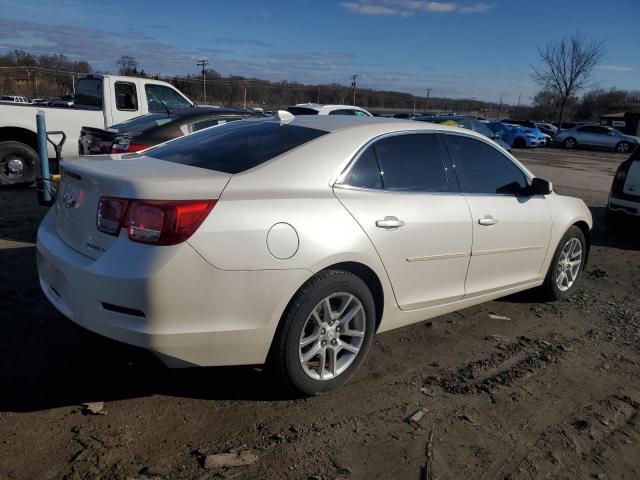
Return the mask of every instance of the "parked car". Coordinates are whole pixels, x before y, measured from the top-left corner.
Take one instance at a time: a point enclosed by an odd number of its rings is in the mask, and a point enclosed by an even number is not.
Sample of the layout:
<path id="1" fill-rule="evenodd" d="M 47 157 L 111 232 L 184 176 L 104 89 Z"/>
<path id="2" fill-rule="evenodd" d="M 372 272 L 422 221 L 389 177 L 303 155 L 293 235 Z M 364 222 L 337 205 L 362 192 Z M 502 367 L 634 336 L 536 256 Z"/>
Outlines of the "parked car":
<path id="1" fill-rule="evenodd" d="M 472 130 L 492 139 L 507 151 L 511 151 L 511 146 L 502 140 L 499 134 L 494 132 L 483 122 L 472 117 L 456 116 L 446 116 L 438 115 L 436 116 L 421 116 L 414 118 L 414 120 L 447 125 Z"/>
<path id="2" fill-rule="evenodd" d="M 295 115 L 339 115 L 358 116 L 369 117 L 373 115 L 366 110 L 356 106 L 342 105 L 335 105 L 321 104 L 308 103 L 304 104 L 299 104 L 290 107 L 286 110 Z"/>
<path id="3" fill-rule="evenodd" d="M 204 107 L 193 107 L 191 108 L 171 110 L 165 113 L 147 114 L 113 126 L 105 130 L 88 127 L 82 127 L 78 144 L 78 155 L 86 155 L 117 153 L 127 153 L 140 151 L 175 138 L 210 127 L 245 118 L 262 116 L 257 113 L 235 109 Z"/>
<path id="4" fill-rule="evenodd" d="M 0 103 L 0 186 L 12 184 L 31 183 L 39 173 L 40 167 L 37 144 L 36 111 L 44 110 L 47 130 L 65 132 L 67 139 L 61 152 L 63 157 L 77 156 L 78 137 L 82 126 L 87 126 L 103 129 L 140 115 L 157 112 L 165 112 L 169 109 L 193 107 L 190 100 L 168 83 L 147 78 L 101 75 L 90 75 L 77 80 L 73 107 L 61 107 L 16 103 L 12 104 Z M 56 156 L 52 145 L 48 145 L 49 159 Z"/>
<path id="5" fill-rule="evenodd" d="M 608 223 L 613 226 L 620 226 L 627 220 L 633 219 L 637 220 L 640 219 L 640 147 L 636 147 L 631 156 L 618 167 L 613 180 L 608 200 L 607 217 Z"/>
<path id="6" fill-rule="evenodd" d="M 612 127 L 595 124 L 590 125 L 582 125 L 566 130 L 561 131 L 555 138 L 556 142 L 568 149 L 573 149 L 579 147 L 589 147 L 611 149 L 620 153 L 628 153 L 634 149 L 640 141 L 639 137 L 624 134 Z"/>
<path id="7" fill-rule="evenodd" d="M 17 103 L 29 103 L 26 97 L 20 96 L 7 95 L 4 95 L 0 96 L 0 102 Z"/>
<path id="8" fill-rule="evenodd" d="M 548 135 L 553 138 L 558 132 L 558 128 L 552 124 L 548 123 L 539 122 L 535 122 L 535 126 L 543 133 Z"/>
<path id="9" fill-rule="evenodd" d="M 566 298 L 574 289 L 587 259 L 592 216 L 582 200 L 555 194 L 550 183 L 537 177 L 490 139 L 468 130 L 420 122 L 346 116 L 288 116 L 280 120 L 242 120 L 191 134 L 137 154 L 77 158 L 65 161 L 58 198 L 38 228 L 37 259 L 40 284 L 48 300 L 71 321 L 107 337 L 152 350 L 169 366 L 268 364 L 285 384 L 304 394 L 324 392 L 343 384 L 364 360 L 374 334 L 424 320 L 525 289 L 541 287 L 549 298 Z"/>
<path id="10" fill-rule="evenodd" d="M 501 122 L 490 122 L 486 124 L 492 131 L 499 134 L 501 139 L 511 147 L 516 148 L 530 148 L 547 145 L 547 138 L 536 128 L 529 128 L 514 124 L 509 124 Z"/>
<path id="11" fill-rule="evenodd" d="M 52 106 L 69 107 L 73 106 L 74 104 L 74 97 L 71 95 L 62 95 L 64 96 L 57 97 L 48 102 L 48 105 Z"/>

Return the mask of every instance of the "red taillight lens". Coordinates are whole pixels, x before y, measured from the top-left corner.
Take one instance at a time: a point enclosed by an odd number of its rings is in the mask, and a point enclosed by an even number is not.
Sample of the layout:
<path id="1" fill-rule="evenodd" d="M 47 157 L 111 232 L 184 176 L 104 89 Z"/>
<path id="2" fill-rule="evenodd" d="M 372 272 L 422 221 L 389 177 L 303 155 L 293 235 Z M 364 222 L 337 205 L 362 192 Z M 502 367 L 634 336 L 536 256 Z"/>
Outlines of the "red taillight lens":
<path id="1" fill-rule="evenodd" d="M 112 154 L 128 153 L 137 152 L 151 147 L 149 145 L 141 144 L 125 144 L 117 143 L 112 146 L 111 151 Z"/>
<path id="2" fill-rule="evenodd" d="M 628 172 L 629 172 L 632 161 L 629 159 L 621 164 L 618 168 L 615 174 L 612 185 L 611 190 L 612 195 L 619 194 L 623 193 L 624 186 Z"/>
<path id="3" fill-rule="evenodd" d="M 118 236 L 120 231 L 122 220 L 127 209 L 128 200 L 120 198 L 110 197 L 102 197 L 99 201 L 97 215 L 97 227 L 99 231 L 111 235 Z"/>
<path id="4" fill-rule="evenodd" d="M 180 243 L 188 239 L 202 223 L 218 200 L 182 200 L 168 201 L 146 200 L 130 200 L 103 196 L 100 200 L 98 211 L 98 230 L 111 235 L 118 235 L 121 227 L 125 229 L 130 240 L 137 242 L 158 245 L 172 245 Z"/>

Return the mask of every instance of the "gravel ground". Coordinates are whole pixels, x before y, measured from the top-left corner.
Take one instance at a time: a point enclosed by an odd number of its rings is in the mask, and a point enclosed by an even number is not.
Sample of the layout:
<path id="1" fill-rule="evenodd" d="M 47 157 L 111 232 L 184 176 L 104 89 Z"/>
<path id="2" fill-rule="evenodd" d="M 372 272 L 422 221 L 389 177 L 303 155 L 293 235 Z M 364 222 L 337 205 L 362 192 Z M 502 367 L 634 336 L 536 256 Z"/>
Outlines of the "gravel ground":
<path id="1" fill-rule="evenodd" d="M 603 214 L 612 173 L 624 157 L 615 154 L 542 149 L 515 152 L 534 172 L 553 181 L 560 192 L 582 197 L 592 210 L 596 224 L 590 261 L 580 287 L 570 299 L 555 303 L 539 303 L 531 293 L 520 294 L 377 336 L 367 361 L 348 385 L 332 394 L 306 399 L 287 398 L 273 386 L 267 373 L 252 367 L 167 370 L 150 353 L 105 339 L 78 328 L 58 314 L 39 291 L 35 266 L 35 231 L 44 209 L 36 206 L 33 189 L 0 190 L 0 478 L 141 479 L 245 478 L 250 479 L 323 479 L 346 478 L 421 479 L 640 478 L 640 233 L 630 229 L 615 236 L 605 228 Z M 239 465 L 232 468 L 219 465 L 230 461 Z"/>

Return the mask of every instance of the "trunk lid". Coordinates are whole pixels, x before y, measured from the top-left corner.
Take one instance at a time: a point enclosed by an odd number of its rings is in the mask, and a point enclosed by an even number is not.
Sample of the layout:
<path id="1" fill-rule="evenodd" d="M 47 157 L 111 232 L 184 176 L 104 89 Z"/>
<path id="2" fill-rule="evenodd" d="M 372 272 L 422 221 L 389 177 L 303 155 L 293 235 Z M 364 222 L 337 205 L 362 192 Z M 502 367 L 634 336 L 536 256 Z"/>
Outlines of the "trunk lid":
<path id="1" fill-rule="evenodd" d="M 79 141 L 78 150 L 79 155 L 109 154 L 115 141 L 116 134 L 116 130 L 106 130 L 84 126 L 81 130 Z"/>
<path id="2" fill-rule="evenodd" d="M 134 154 L 120 156 L 106 155 L 91 157 L 82 157 L 62 162 L 63 174 L 55 205 L 56 219 L 56 230 L 61 239 L 71 248 L 84 255 L 96 259 L 106 252 L 117 238 L 98 231 L 96 221 L 98 202 L 102 196 L 120 197 L 130 199 L 165 200 L 195 200 L 218 199 L 231 177 L 230 174 L 183 165 Z"/>

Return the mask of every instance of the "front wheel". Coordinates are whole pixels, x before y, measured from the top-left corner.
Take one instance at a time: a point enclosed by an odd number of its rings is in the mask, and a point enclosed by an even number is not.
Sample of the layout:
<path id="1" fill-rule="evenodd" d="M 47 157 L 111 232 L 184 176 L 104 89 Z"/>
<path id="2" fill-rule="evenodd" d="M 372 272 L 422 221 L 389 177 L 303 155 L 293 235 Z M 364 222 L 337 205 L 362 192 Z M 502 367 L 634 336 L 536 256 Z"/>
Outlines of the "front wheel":
<path id="1" fill-rule="evenodd" d="M 576 148 L 577 144 L 577 141 L 572 137 L 570 137 L 563 141 L 564 148 L 568 149 L 572 149 Z"/>
<path id="2" fill-rule="evenodd" d="M 561 300 L 567 298 L 575 288 L 580 278 L 586 259 L 586 243 L 584 235 L 581 229 L 574 225 L 569 228 L 560 241 L 555 252 L 553 259 L 548 271 L 547 276 L 543 285 L 543 289 L 545 296 L 548 300 Z"/>
<path id="3" fill-rule="evenodd" d="M 329 391 L 345 383 L 354 373 L 362 362 L 370 346 L 375 331 L 375 308 L 372 295 L 364 281 L 350 272 L 335 270 L 327 270 L 321 272 L 306 283 L 295 296 L 284 315 L 282 323 L 274 340 L 273 365 L 280 379 L 290 390 L 307 395 L 313 395 Z"/>
<path id="4" fill-rule="evenodd" d="M 628 153 L 630 150 L 630 146 L 629 142 L 624 141 L 621 141 L 616 145 L 615 150 L 619 153 Z"/>
<path id="5" fill-rule="evenodd" d="M 40 163 L 37 152 L 29 146 L 23 143 L 16 141 L 5 141 L 0 143 L 0 185 L 30 184 L 38 177 Z"/>

